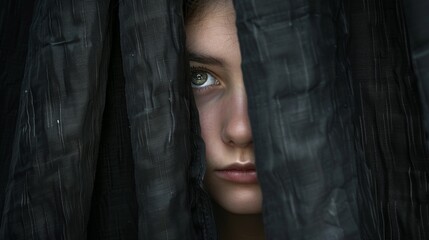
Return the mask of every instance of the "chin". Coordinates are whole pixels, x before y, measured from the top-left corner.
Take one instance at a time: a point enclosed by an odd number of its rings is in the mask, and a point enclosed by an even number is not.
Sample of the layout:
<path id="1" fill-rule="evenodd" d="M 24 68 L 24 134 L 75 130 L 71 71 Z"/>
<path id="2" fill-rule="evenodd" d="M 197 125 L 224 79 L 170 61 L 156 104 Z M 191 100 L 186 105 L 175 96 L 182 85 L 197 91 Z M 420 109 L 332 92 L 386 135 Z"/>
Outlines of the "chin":
<path id="1" fill-rule="evenodd" d="M 234 204 L 225 204 L 225 206 L 223 206 L 221 205 L 222 208 L 229 212 L 233 214 L 242 215 L 247 215 L 260 214 L 261 212 L 261 206 L 258 206 L 254 204 L 236 204 L 232 203 Z"/>
<path id="2" fill-rule="evenodd" d="M 228 212 L 235 214 L 257 214 L 261 213 L 262 203 L 262 196 L 259 184 L 253 184 L 249 185 L 243 184 L 214 184 L 218 186 L 211 185 L 209 188 L 209 193 L 213 199 L 216 203 L 218 205 Z"/>

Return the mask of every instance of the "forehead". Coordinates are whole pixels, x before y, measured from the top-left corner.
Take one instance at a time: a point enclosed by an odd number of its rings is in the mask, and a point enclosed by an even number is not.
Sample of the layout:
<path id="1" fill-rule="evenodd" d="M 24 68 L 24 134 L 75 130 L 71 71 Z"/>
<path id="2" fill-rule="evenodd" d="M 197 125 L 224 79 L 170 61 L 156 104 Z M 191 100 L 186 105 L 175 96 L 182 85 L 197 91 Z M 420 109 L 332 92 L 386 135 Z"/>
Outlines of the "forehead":
<path id="1" fill-rule="evenodd" d="M 197 14 L 186 26 L 187 50 L 193 53 L 201 54 L 232 61 L 236 60 L 234 55 L 239 55 L 239 49 L 236 26 L 235 25 L 235 14 L 232 1 L 220 1 L 215 4 L 209 5 L 198 10 Z"/>

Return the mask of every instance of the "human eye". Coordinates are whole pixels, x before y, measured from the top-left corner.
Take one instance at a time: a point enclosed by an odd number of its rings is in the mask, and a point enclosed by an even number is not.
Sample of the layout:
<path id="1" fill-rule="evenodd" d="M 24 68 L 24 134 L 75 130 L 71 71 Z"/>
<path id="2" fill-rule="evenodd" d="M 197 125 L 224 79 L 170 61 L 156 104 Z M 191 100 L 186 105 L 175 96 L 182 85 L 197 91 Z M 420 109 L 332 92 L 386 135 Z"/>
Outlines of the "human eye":
<path id="1" fill-rule="evenodd" d="M 219 81 L 206 69 L 203 68 L 191 67 L 191 84 L 192 88 L 197 89 L 202 89 L 210 87 L 215 85 L 219 85 Z"/>

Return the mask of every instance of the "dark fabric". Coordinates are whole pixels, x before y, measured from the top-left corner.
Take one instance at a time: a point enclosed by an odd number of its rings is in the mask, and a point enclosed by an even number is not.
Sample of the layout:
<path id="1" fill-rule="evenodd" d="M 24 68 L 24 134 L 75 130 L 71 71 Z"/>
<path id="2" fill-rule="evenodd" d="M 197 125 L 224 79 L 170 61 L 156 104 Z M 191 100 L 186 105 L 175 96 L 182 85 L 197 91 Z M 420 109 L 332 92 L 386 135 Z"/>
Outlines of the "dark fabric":
<path id="1" fill-rule="evenodd" d="M 31 25 L 34 2 L 29 0 L 4 0 L 0 2 L 0 98 L 0 191 L 0 223 L 2 216 L 2 211 L 4 204 L 4 193 L 9 175 L 9 168 L 11 160 L 14 136 L 19 102 L 20 90 L 25 68 L 30 24 Z"/>
<path id="2" fill-rule="evenodd" d="M 25 72 L 17 132 L 1 227 L 1 239 L 46 239 L 50 238 L 85 239 L 87 232 L 90 237 L 109 238 L 126 238 L 120 231 L 130 231 L 128 238 L 153 239 L 191 239 L 194 233 L 191 221 L 189 186 L 189 170 L 191 153 L 190 134 L 190 87 L 185 79 L 183 19 L 181 13 L 182 2 L 170 1 L 151 3 L 142 3 L 135 1 L 121 1 L 119 8 L 120 33 L 122 46 L 122 52 L 128 108 L 124 105 L 124 95 L 120 92 L 121 77 L 117 80 L 115 74 L 122 75 L 120 56 L 116 53 L 110 62 L 112 21 L 111 9 L 118 7 L 116 2 L 96 1 L 41 1 L 37 4 L 30 34 L 29 51 Z M 104 110 L 107 83 L 109 79 L 118 92 L 109 89 L 108 110 Z M 129 123 L 119 113 L 127 109 L 131 130 L 131 137 L 123 127 Z M 124 133 L 123 139 L 112 139 L 116 133 Z M 126 152 L 133 148 L 134 163 L 130 162 L 131 156 Z M 115 228 L 100 230 L 95 228 L 110 227 L 116 224 Z M 200 167 L 198 176 L 202 176 L 204 169 Z M 108 184 L 109 179 L 114 181 L 113 185 Z M 119 100 L 117 105 L 110 101 Z M 119 147 L 112 145 L 119 141 Z M 94 229 L 87 231 L 88 225 Z M 117 166 L 114 170 L 107 169 Z"/>
<path id="3" fill-rule="evenodd" d="M 86 227 L 89 217 L 95 170 L 105 98 L 108 62 L 110 53 L 109 1 L 67 1 L 39 0 L 36 5 L 30 31 L 28 52 L 22 87 L 15 140 L 12 156 L 10 175 L 6 191 L 0 234 L 0 239 L 85 239 Z"/>
<path id="4" fill-rule="evenodd" d="M 406 19 L 406 31 L 408 32 L 411 57 L 414 65 L 414 73 L 418 80 L 419 90 L 424 119 L 424 124 L 426 132 L 426 146 L 429 147 L 429 27 L 429 19 L 428 15 L 429 9 L 429 1 L 421 0 L 403 0 Z"/>
<path id="5" fill-rule="evenodd" d="M 104 110 L 101 136 L 93 194 L 92 198 L 90 219 L 88 225 L 88 239 L 98 239 L 102 240 L 117 239 L 137 239 L 137 233 L 138 213 L 134 180 L 134 165 L 131 146 L 130 132 L 125 99 L 125 83 L 122 66 L 122 59 L 120 50 L 119 21 L 117 14 L 117 6 L 111 10 L 112 18 L 112 44 L 107 86 L 106 95 L 106 107 Z"/>
<path id="6" fill-rule="evenodd" d="M 190 96 L 189 85 L 185 77 L 185 58 L 184 31 L 182 11 L 182 1 L 173 0 L 151 1 L 143 1 L 130 0 L 120 1 L 119 10 L 121 44 L 124 72 L 126 83 L 126 100 L 131 132 L 131 143 L 133 151 L 136 192 L 138 207 L 138 233 L 139 239 L 191 239 L 194 233 L 190 209 L 189 182 L 188 178 L 191 154 L 189 100 Z"/>
<path id="7" fill-rule="evenodd" d="M 356 201 L 356 179 L 355 162 L 353 119 L 353 96 L 346 66 L 345 50 L 346 22 L 342 1 L 292 1 L 277 0 L 263 1 L 238 1 L 234 1 L 237 12 L 237 22 L 242 56 L 244 77 L 249 105 L 249 111 L 255 148 L 257 171 L 263 194 L 263 210 L 266 235 L 268 239 L 360 239 Z"/>
<path id="8" fill-rule="evenodd" d="M 407 30 L 405 26 L 402 0 L 379 0 L 377 1 L 349 1 L 351 14 L 349 55 L 351 62 L 353 77 L 359 108 L 359 119 L 360 147 L 364 155 L 364 159 L 359 165 L 361 231 L 363 239 L 410 239 L 421 240 L 429 238 L 429 192 L 428 187 L 429 157 L 425 149 L 424 134 L 421 118 L 422 115 L 418 98 L 418 90 L 410 62 L 407 43 Z"/>

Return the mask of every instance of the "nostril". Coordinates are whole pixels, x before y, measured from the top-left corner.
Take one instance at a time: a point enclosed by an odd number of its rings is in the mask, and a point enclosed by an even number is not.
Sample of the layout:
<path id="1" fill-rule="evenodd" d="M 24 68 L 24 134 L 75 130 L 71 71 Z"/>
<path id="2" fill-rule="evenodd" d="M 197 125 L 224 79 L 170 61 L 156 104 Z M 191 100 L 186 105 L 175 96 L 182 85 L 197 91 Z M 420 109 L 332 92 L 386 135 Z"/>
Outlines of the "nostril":
<path id="1" fill-rule="evenodd" d="M 235 119 L 240 121 L 230 121 L 226 127 L 225 127 L 223 135 L 223 139 L 226 144 L 237 147 L 246 147 L 253 142 L 251 130 L 250 125 L 247 119 L 246 118 L 242 119 Z"/>

